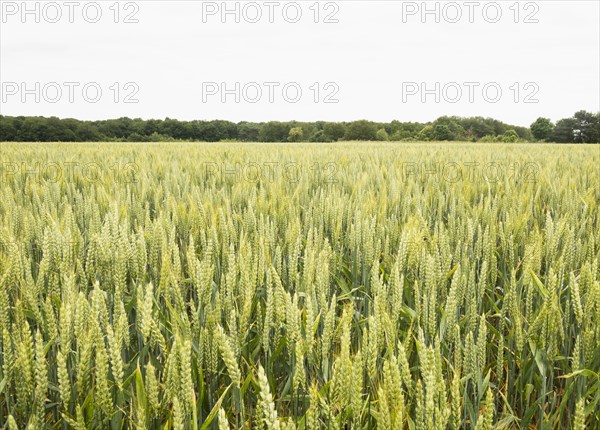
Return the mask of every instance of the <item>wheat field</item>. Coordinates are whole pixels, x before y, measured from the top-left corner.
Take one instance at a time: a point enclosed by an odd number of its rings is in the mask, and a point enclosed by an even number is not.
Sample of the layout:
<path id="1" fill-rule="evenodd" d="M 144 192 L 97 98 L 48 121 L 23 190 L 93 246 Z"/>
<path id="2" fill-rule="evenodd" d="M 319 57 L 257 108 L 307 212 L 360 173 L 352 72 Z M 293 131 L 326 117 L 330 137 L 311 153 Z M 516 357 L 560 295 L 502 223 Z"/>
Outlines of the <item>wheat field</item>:
<path id="1" fill-rule="evenodd" d="M 600 151 L 599 145 L 342 143 L 336 144 L 112 144 L 1 144 L 0 155 L 0 429 L 152 429 L 596 429 L 600 428 Z"/>

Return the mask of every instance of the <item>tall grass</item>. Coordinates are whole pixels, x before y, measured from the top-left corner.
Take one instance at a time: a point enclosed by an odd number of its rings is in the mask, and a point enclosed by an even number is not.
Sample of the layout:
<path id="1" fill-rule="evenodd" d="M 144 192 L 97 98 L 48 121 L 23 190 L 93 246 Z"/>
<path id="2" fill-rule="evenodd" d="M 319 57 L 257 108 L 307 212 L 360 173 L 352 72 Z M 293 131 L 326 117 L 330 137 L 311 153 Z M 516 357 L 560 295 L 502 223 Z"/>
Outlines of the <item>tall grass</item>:
<path id="1" fill-rule="evenodd" d="M 589 146 L 346 143 L 338 145 L 48 144 L 2 144 L 0 155 L 0 428 L 318 429 L 361 428 L 401 429 L 596 428 L 600 427 L 600 188 L 598 147 Z"/>

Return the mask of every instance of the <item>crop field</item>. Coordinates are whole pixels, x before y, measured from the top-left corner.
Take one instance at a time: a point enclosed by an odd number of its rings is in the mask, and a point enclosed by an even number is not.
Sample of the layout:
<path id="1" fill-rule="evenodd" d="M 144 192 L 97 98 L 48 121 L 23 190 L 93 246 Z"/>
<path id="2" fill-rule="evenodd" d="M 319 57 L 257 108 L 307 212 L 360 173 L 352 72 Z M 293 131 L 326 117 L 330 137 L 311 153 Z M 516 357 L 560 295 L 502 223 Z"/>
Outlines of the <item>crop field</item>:
<path id="1" fill-rule="evenodd" d="M 600 147 L 594 145 L 413 143 L 368 143 L 324 144 L 194 144 L 190 143 L 0 144 L 0 428 L 21 429 L 417 429 L 599 429 L 600 420 Z"/>

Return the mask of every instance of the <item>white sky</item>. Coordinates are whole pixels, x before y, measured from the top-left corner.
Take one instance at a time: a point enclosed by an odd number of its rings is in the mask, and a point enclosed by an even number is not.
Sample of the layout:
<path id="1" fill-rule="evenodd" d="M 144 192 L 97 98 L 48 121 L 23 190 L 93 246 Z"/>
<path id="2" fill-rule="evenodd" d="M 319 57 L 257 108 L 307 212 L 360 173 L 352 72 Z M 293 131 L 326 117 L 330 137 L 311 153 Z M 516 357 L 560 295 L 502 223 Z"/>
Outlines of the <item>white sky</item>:
<path id="1" fill-rule="evenodd" d="M 298 23 L 288 23 L 281 12 L 286 4 L 289 20 L 294 19 L 294 6 L 285 1 L 274 7 L 274 23 L 269 23 L 269 5 L 261 0 L 245 8 L 248 19 L 254 18 L 257 4 L 264 15 L 259 23 L 236 22 L 233 14 L 222 24 L 220 14 L 203 16 L 203 9 L 222 8 L 222 2 L 182 1 L 136 1 L 134 6 L 120 1 L 120 22 L 136 7 L 136 23 L 114 23 L 113 1 L 99 1 L 103 17 L 95 24 L 86 22 L 82 10 L 90 2 L 82 1 L 73 10 L 73 23 L 69 22 L 69 6 L 63 2 L 26 2 L 28 8 L 40 7 L 40 24 L 32 13 L 22 23 L 22 2 L 0 1 L 0 80 L 2 84 L 1 114 L 9 115 L 35 115 L 97 119 L 122 117 L 249 120 L 349 121 L 363 118 L 378 121 L 430 121 L 441 115 L 489 116 L 514 124 L 528 126 L 540 115 L 556 119 L 570 116 L 579 109 L 600 111 L 600 1 L 543 1 L 531 2 L 499 1 L 502 17 L 493 24 L 495 6 L 484 0 L 472 6 L 474 24 L 469 22 L 469 2 L 427 2 L 428 8 L 440 7 L 440 24 L 432 13 L 421 23 L 422 2 L 384 1 L 319 1 L 320 21 L 333 11 L 339 23 L 314 23 L 314 1 L 299 1 L 303 16 Z M 224 104 L 219 95 L 202 94 L 205 82 L 226 83 L 229 88 L 255 81 L 264 91 L 259 103 L 236 102 L 230 94 Z M 430 94 L 424 103 L 419 95 L 402 94 L 404 82 L 425 83 L 431 89 L 456 81 L 464 93 L 456 104 L 442 98 L 438 104 Z M 38 104 L 33 93 L 22 100 L 21 83 L 34 90 L 36 81 L 42 86 L 55 81 L 64 93 L 56 104 L 48 101 L 56 95 L 54 86 L 48 85 Z M 103 92 L 99 102 L 91 103 L 82 98 L 81 87 L 95 81 Z M 291 82 L 302 88 L 302 99 L 294 104 L 282 97 L 282 86 Z M 494 83 L 487 95 L 493 99 L 496 87 L 502 88 L 502 96 L 496 104 L 484 99 L 481 88 L 488 83 Z M 123 103 L 122 99 L 136 87 L 123 87 L 130 81 L 138 85 L 137 103 Z M 338 86 L 337 103 L 323 103 L 323 98 Z M 269 102 L 269 88 L 264 82 L 276 82 L 273 104 Z M 464 16 L 458 23 L 446 22 L 454 18 L 457 4 Z M 112 84 L 120 83 L 119 101 L 115 104 Z M 71 103 L 66 82 L 77 82 Z M 467 82 L 477 82 L 471 104 Z M 314 82 L 320 83 L 319 102 L 314 102 Z M 63 15 L 58 23 L 49 23 L 54 17 L 58 6 Z M 241 12 L 247 2 L 227 1 L 231 9 L 239 2 Z M 88 6 L 86 18 L 94 19 L 94 6 Z M 447 87 L 447 97 L 456 97 L 456 88 Z M 539 23 L 523 23 L 530 13 Z M 519 83 L 519 100 L 515 102 L 515 83 Z M 536 103 L 524 103 L 524 98 L 531 94 Z M 254 89 L 249 87 L 247 97 L 255 97 Z M 515 24 L 515 9 L 521 10 Z M 287 96 L 295 97 L 293 86 Z M 407 15 L 417 7 L 416 15 Z"/>

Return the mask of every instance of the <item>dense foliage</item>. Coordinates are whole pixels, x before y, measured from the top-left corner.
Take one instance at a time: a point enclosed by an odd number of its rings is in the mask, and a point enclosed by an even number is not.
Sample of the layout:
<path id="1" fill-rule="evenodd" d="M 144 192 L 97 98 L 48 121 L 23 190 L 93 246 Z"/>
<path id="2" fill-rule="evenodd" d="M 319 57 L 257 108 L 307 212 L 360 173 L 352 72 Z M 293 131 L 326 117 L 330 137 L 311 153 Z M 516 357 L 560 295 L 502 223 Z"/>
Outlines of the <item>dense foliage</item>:
<path id="1" fill-rule="evenodd" d="M 592 146 L 423 144 L 151 144 L 117 144 L 99 146 L 83 144 L 2 144 L 0 210 L 0 428 L 140 428 L 387 429 L 598 428 L 600 421 L 600 192 L 598 172 L 600 153 Z"/>
<path id="2" fill-rule="evenodd" d="M 379 123 L 363 120 L 346 123 L 316 122 L 305 123 L 301 122 L 234 123 L 220 120 L 210 121 L 179 121 L 174 119 L 148 120 L 124 118 L 100 121 L 82 121 L 74 119 L 67 119 L 36 117 L 18 117 L 0 116 L 0 141 L 41 142 L 127 141 L 136 142 L 153 142 L 178 140 L 215 142 L 220 141 L 265 142 L 307 142 L 366 141 L 481 141 L 485 142 L 550 141 L 565 143 L 600 143 L 600 114 L 579 111 L 574 117 L 558 121 L 556 127 L 549 119 L 539 118 L 530 128 L 511 126 L 494 119 L 478 117 L 470 118 L 442 117 L 428 124 L 393 121 L 389 123 Z"/>

